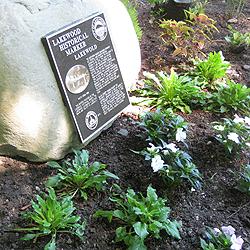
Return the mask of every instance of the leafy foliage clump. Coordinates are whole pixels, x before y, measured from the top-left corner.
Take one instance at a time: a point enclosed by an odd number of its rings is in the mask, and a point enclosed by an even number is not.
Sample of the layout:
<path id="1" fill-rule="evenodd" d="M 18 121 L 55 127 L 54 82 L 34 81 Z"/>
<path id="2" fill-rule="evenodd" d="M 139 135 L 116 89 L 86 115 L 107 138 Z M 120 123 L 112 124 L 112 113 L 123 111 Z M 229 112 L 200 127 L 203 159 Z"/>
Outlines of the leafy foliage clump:
<path id="1" fill-rule="evenodd" d="M 145 149 L 138 153 L 145 157 L 145 160 L 151 160 L 151 167 L 153 168 L 154 172 L 158 172 L 163 178 L 167 185 L 178 185 L 183 181 L 187 181 L 196 189 L 200 189 L 201 187 L 202 176 L 196 166 L 192 161 L 192 159 L 190 155 L 184 151 L 180 150 L 173 142 L 168 144 L 162 141 L 162 146 L 155 146 L 152 144 L 149 145 L 152 146 Z"/>
<path id="2" fill-rule="evenodd" d="M 127 245 L 129 250 L 136 249 L 145 250 L 146 248 L 144 241 L 147 237 L 151 237 L 160 238 L 160 231 L 163 230 L 169 235 L 180 240 L 179 230 L 181 226 L 179 222 L 170 220 L 169 218 L 170 208 L 165 205 L 167 201 L 157 196 L 155 189 L 150 186 L 147 189 L 147 196 L 145 197 L 140 193 L 136 194 L 133 189 L 128 189 L 126 194 L 115 194 L 110 200 L 115 203 L 117 209 L 113 211 L 106 211 L 100 210 L 95 213 L 95 217 L 106 217 L 111 222 L 115 218 L 119 220 L 122 225 L 116 229 L 116 242 L 122 241 Z"/>
<path id="3" fill-rule="evenodd" d="M 226 84 L 222 84 L 217 86 L 217 90 L 209 96 L 208 103 L 208 110 L 215 112 L 225 113 L 226 112 L 239 112 L 243 114 L 249 114 L 250 108 L 250 89 L 246 86 L 239 83 L 238 84 L 232 81 L 228 80 Z"/>
<path id="4" fill-rule="evenodd" d="M 85 226 L 85 222 L 79 225 L 80 217 L 72 214 L 75 210 L 71 197 L 67 196 L 61 200 L 57 200 L 55 192 L 52 188 L 48 188 L 48 195 L 44 194 L 45 199 L 38 195 L 36 197 L 37 202 L 31 201 L 33 211 L 25 213 L 24 217 L 32 223 L 31 227 L 16 229 L 20 231 L 30 232 L 24 236 L 21 240 L 31 240 L 36 241 L 37 237 L 47 236 L 51 235 L 51 239 L 44 248 L 44 250 L 56 250 L 56 235 L 59 233 L 69 233 L 74 235 L 82 239 L 84 232 Z"/>
<path id="5" fill-rule="evenodd" d="M 153 143 L 161 143 L 161 140 L 168 142 L 171 141 L 176 141 L 176 135 L 181 129 L 181 131 L 186 132 L 187 127 L 188 123 L 179 115 L 173 113 L 172 109 L 163 110 L 159 109 L 155 111 L 147 112 L 141 116 L 141 121 L 139 124 L 146 132 L 148 137 L 147 140 L 152 142 Z"/>
<path id="6" fill-rule="evenodd" d="M 248 117 L 242 118 L 237 115 L 236 114 L 235 119 L 225 118 L 223 118 L 221 122 L 216 122 L 212 123 L 213 127 L 217 134 L 216 137 L 217 140 L 224 145 L 228 152 L 231 153 L 232 151 L 237 152 L 242 149 L 250 147 L 250 118 Z"/>
<path id="7" fill-rule="evenodd" d="M 205 81 L 208 84 L 205 86 L 211 89 L 213 86 L 212 84 L 217 80 L 222 78 L 226 76 L 226 72 L 229 67 L 230 67 L 230 63 L 224 60 L 224 58 L 222 54 L 222 52 L 210 52 L 207 59 L 202 61 L 200 60 L 195 63 L 195 69 L 193 73 L 200 78 L 200 81 L 203 82 Z"/>
<path id="8" fill-rule="evenodd" d="M 78 193 L 87 201 L 87 190 L 92 189 L 101 190 L 107 182 L 107 178 L 120 179 L 115 175 L 106 170 L 106 165 L 99 162 L 94 162 L 93 164 L 89 164 L 89 153 L 85 150 L 79 151 L 74 151 L 76 157 L 71 161 L 65 161 L 60 165 L 54 161 L 48 163 L 48 165 L 58 170 L 58 174 L 49 178 L 47 182 L 47 186 L 54 187 L 59 191 L 70 195 L 73 197 Z"/>
<path id="9" fill-rule="evenodd" d="M 185 57 L 194 58 L 200 55 L 204 55 L 203 50 L 207 42 L 211 39 L 213 31 L 217 31 L 217 28 L 215 26 L 215 21 L 204 14 L 196 14 L 193 12 L 187 12 L 187 20 L 185 21 L 166 20 L 162 20 L 159 25 L 162 29 L 162 33 L 161 37 L 164 43 L 168 45 L 172 45 L 174 48 L 173 56 L 177 56 L 180 55 Z"/>
<path id="10" fill-rule="evenodd" d="M 136 90 L 135 93 L 137 95 L 145 98 L 143 102 L 147 105 L 165 109 L 167 108 L 171 108 L 175 111 L 179 110 L 185 113 L 191 113 L 192 108 L 196 108 L 205 105 L 207 93 L 203 91 L 197 86 L 196 82 L 189 77 L 185 76 L 178 76 L 172 69 L 170 76 L 162 72 L 158 72 L 156 75 L 149 73 L 145 73 L 146 79 L 144 88 Z"/>

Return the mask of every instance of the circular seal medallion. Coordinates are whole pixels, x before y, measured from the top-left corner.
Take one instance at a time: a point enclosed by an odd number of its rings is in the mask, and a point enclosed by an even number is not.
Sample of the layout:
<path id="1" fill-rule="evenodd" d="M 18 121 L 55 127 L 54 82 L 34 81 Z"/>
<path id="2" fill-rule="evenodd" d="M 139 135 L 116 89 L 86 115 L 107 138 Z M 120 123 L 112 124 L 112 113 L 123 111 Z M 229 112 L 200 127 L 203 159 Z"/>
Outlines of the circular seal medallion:
<path id="1" fill-rule="evenodd" d="M 67 73 L 65 81 L 66 86 L 69 91 L 74 94 L 78 94 L 85 90 L 89 83 L 90 79 L 90 74 L 88 69 L 83 65 L 76 65 L 72 67 L 71 67 Z"/>
<path id="2" fill-rule="evenodd" d="M 106 37 L 108 32 L 107 27 L 105 20 L 101 17 L 97 17 L 93 19 L 92 24 L 92 32 L 94 36 L 98 41 L 102 41 L 105 40 Z"/>
<path id="3" fill-rule="evenodd" d="M 98 118 L 97 114 L 93 111 L 89 111 L 86 115 L 85 120 L 86 125 L 88 129 L 93 130 L 97 127 L 98 123 Z"/>

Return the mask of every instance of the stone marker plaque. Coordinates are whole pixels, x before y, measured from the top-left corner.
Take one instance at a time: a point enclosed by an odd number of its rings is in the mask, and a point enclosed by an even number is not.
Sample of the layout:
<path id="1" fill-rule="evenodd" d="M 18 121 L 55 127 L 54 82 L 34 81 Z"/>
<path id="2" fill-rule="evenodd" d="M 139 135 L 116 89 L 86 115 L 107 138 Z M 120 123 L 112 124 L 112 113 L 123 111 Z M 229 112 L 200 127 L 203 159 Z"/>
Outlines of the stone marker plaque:
<path id="1" fill-rule="evenodd" d="M 85 20 L 81 20 L 59 30 L 48 34 L 42 40 L 51 64 L 53 70 L 64 99 L 69 108 L 78 132 L 83 143 L 87 141 L 102 129 L 129 104 L 129 99 L 122 77 L 114 50 L 105 18 L 103 13 L 96 14 Z"/>

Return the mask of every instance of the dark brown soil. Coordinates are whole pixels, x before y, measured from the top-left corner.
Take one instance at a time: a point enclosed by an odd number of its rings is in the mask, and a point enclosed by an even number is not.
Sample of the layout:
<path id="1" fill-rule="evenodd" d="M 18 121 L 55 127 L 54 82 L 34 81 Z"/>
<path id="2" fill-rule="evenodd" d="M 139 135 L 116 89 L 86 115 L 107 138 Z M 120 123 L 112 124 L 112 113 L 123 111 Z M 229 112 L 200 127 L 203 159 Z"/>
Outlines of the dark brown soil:
<path id="1" fill-rule="evenodd" d="M 224 225 L 231 225 L 236 228 L 237 235 L 241 235 L 245 242 L 243 249 L 250 249 L 250 197 L 235 190 L 236 179 L 233 173 L 239 171 L 241 165 L 249 160 L 249 153 L 242 154 L 238 159 L 228 157 L 223 148 L 215 139 L 209 123 L 219 119 L 220 117 L 211 113 L 196 111 L 189 115 L 183 115 L 189 123 L 188 144 L 188 150 L 204 178 L 203 188 L 198 191 L 191 191 L 190 187 L 184 184 L 174 189 L 166 188 L 157 174 L 153 173 L 149 164 L 140 156 L 131 152 L 131 150 L 141 150 L 145 145 L 145 140 L 139 137 L 142 132 L 134 122 L 125 114 L 115 121 L 111 128 L 105 131 L 95 140 L 87 146 L 92 160 L 103 162 L 108 165 L 108 170 L 121 177 L 118 183 L 125 189 L 130 186 L 136 191 L 145 192 L 149 184 L 156 188 L 159 195 L 168 199 L 172 218 L 182 221 L 181 240 L 177 241 L 162 233 L 162 240 L 149 239 L 145 242 L 149 250 L 172 250 L 176 249 L 187 250 L 199 250 L 199 238 L 206 226 L 217 227 Z M 45 238 L 37 241 L 36 243 L 20 241 L 21 233 L 10 232 L 15 228 L 25 226 L 24 221 L 20 215 L 22 210 L 27 210 L 31 200 L 37 194 L 44 189 L 44 182 L 53 172 L 44 164 L 35 164 L 0 156 L 0 249 L 7 250 L 41 249 L 49 239 Z M 69 250 L 73 249 L 102 250 L 126 249 L 123 244 L 114 244 L 116 224 L 110 224 L 104 219 L 93 219 L 93 213 L 99 209 L 111 209 L 113 204 L 108 201 L 109 193 L 108 189 L 106 192 L 94 193 L 90 194 L 88 201 L 84 202 L 80 200 L 76 200 L 77 213 L 87 220 L 86 237 L 85 241 L 81 242 L 73 237 L 66 235 L 58 235 L 58 249 Z M 172 66 L 177 67 L 181 61 L 172 57 L 169 50 L 164 51 L 161 47 L 161 43 L 158 37 L 159 31 L 149 14 L 149 7 L 143 1 L 139 5 L 140 20 L 144 33 L 141 44 L 142 54 L 142 70 L 152 71 L 161 69 L 168 70 Z M 235 79 L 244 83 L 249 84 L 249 71 L 243 70 L 243 66 L 250 63 L 248 51 L 235 55 L 230 52 L 223 40 L 226 33 L 226 18 L 224 14 L 225 4 L 220 1 L 211 1 L 207 13 L 218 22 L 220 31 L 215 38 L 219 42 L 214 42 L 209 46 L 214 50 L 222 50 L 227 60 L 231 62 Z M 246 18 L 250 13 L 250 2 L 236 26 L 241 30 L 250 31 L 250 20 Z M 128 130 L 128 135 L 124 136 L 118 132 L 122 129 Z"/>

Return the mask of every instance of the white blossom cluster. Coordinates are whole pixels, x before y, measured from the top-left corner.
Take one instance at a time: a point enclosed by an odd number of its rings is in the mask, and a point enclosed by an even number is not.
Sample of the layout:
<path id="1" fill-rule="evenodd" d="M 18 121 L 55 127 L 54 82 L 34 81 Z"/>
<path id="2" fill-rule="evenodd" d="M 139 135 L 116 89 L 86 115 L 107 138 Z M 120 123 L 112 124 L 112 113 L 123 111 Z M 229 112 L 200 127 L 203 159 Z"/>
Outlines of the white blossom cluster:
<path id="1" fill-rule="evenodd" d="M 231 226 L 230 225 L 228 226 L 222 226 L 221 229 L 215 228 L 214 229 L 215 234 L 221 234 L 222 232 L 227 236 L 229 236 L 232 244 L 230 248 L 232 250 L 241 250 L 243 245 L 244 241 L 241 237 L 241 236 L 236 237 L 235 233 L 235 229 Z"/>

